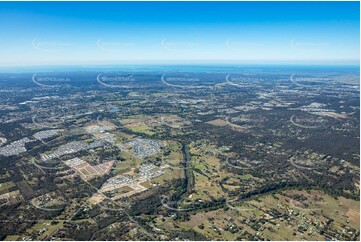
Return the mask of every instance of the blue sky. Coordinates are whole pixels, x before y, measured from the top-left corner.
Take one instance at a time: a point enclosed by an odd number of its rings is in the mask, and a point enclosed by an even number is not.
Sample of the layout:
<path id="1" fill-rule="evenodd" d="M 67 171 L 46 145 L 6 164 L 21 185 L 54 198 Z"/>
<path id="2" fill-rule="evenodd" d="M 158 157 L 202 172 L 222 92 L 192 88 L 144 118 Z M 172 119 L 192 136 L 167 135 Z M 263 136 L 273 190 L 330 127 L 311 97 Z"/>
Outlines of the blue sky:
<path id="1" fill-rule="evenodd" d="M 359 2 L 152 2 L 11 2 L 0 2 L 0 66 L 27 65 L 72 65 L 107 64 L 183 64 L 216 63 L 259 64 L 267 63 L 334 64 L 357 64 L 359 60 L 360 44 Z"/>

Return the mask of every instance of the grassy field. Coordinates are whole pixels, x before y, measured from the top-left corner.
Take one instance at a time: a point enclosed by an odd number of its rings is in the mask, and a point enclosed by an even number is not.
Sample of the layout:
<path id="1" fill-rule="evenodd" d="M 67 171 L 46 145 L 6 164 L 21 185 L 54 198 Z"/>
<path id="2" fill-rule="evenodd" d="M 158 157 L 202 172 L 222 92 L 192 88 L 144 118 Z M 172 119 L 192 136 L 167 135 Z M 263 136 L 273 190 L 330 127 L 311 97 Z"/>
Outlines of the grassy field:
<path id="1" fill-rule="evenodd" d="M 0 195 L 7 193 L 12 189 L 12 191 L 15 187 L 16 189 L 16 185 L 15 183 L 10 181 L 10 182 L 1 183 L 0 186 Z"/>
<path id="2" fill-rule="evenodd" d="M 227 126 L 229 125 L 225 120 L 221 119 L 215 119 L 217 120 L 213 120 L 206 123 L 216 126 Z"/>
<path id="3" fill-rule="evenodd" d="M 139 159 L 135 158 L 128 154 L 129 155 L 125 154 L 123 155 L 124 151 L 122 154 L 123 156 L 126 160 L 122 162 L 116 164 L 115 169 L 116 174 L 123 174 L 129 172 L 133 171 L 131 170 L 133 169 L 140 166 L 141 161 Z"/>
<path id="4" fill-rule="evenodd" d="M 179 169 L 173 169 L 171 168 L 166 170 L 165 174 L 156 178 L 152 179 L 152 182 L 155 182 L 161 184 L 161 185 L 165 183 L 165 181 L 168 181 L 174 179 L 180 178 L 184 176 L 184 174 L 183 170 Z"/>
<path id="5" fill-rule="evenodd" d="M 360 227 L 359 202 L 341 197 L 336 199 L 318 190 L 306 191 L 288 190 L 281 193 L 265 195 L 254 199 L 247 200 L 245 205 L 238 206 L 237 203 L 230 202 L 231 207 L 229 207 L 192 215 L 190 220 L 185 222 L 179 222 L 178 225 L 184 228 L 192 228 L 198 232 L 215 239 L 226 240 L 235 240 L 241 232 L 246 231 L 254 235 L 256 234 L 270 240 L 325 240 L 325 238 L 321 235 L 317 226 L 332 219 L 332 230 L 341 231 L 348 226 L 359 231 Z M 303 196 L 307 199 L 308 203 L 307 207 L 297 206 L 296 202 L 292 202 L 292 197 Z M 230 225 L 240 229 L 235 233 L 231 233 L 229 229 Z M 289 219 L 273 215 L 274 211 L 278 211 Z M 304 226 L 308 229 L 305 232 L 299 231 L 300 226 Z"/>
<path id="6" fill-rule="evenodd" d="M 10 235 L 8 236 L 3 240 L 6 241 L 16 241 L 20 239 L 22 237 L 18 235 Z"/>
<path id="7" fill-rule="evenodd" d="M 113 190 L 110 192 L 108 192 L 104 193 L 110 197 L 115 197 L 129 192 L 135 190 L 128 186 L 122 186 L 124 187 L 117 188 Z"/>
<path id="8" fill-rule="evenodd" d="M 115 135 L 116 135 L 117 139 L 117 142 L 124 142 L 129 140 L 133 138 L 133 136 L 125 133 L 123 132 L 117 131 L 112 133 Z"/>
<path id="9" fill-rule="evenodd" d="M 143 133 L 148 135 L 152 135 L 156 133 L 151 131 L 153 129 L 147 125 L 142 125 L 140 126 L 139 126 L 131 128 L 129 129 L 132 130 L 134 132 Z"/>
<path id="10" fill-rule="evenodd" d="M 39 235 L 36 238 L 36 240 L 44 240 L 50 236 L 58 229 L 62 227 L 64 222 L 62 221 L 57 221 L 45 220 L 41 221 L 42 220 L 39 221 L 29 229 L 26 232 L 31 235 L 35 233 Z"/>

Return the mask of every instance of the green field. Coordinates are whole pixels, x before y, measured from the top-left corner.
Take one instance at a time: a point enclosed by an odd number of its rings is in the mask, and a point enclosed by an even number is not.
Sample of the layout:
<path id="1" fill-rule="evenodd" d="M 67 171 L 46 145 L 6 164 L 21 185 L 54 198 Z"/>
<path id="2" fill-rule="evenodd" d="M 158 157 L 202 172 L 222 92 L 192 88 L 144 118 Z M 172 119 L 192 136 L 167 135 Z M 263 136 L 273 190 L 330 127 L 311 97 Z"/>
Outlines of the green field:
<path id="1" fill-rule="evenodd" d="M 15 190 L 16 186 L 15 183 L 11 182 L 4 182 L 6 183 L 1 183 L 0 186 L 0 195 L 7 193 L 11 191 Z"/>

